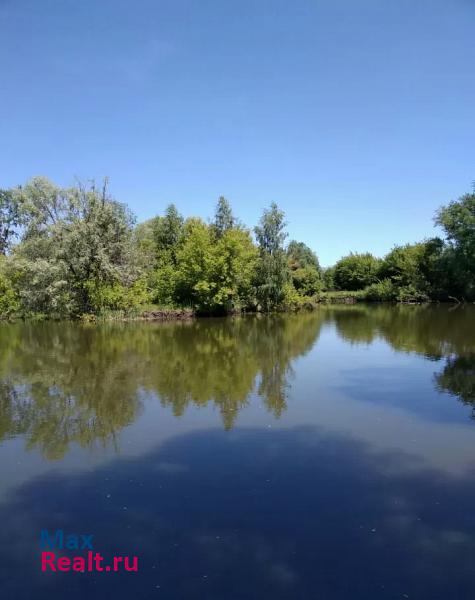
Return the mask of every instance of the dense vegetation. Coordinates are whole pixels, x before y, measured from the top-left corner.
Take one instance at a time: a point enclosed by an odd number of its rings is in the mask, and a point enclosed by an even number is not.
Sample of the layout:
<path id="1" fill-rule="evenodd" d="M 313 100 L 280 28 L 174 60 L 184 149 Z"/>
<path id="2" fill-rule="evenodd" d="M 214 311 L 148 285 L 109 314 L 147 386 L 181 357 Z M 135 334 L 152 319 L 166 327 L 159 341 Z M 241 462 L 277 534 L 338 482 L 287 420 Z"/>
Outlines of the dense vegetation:
<path id="1" fill-rule="evenodd" d="M 394 247 L 383 259 L 367 254 L 351 254 L 339 260 L 333 268 L 322 269 L 314 252 L 301 242 L 291 241 L 286 245 L 285 216 L 274 203 L 264 211 L 259 223 L 252 232 L 236 219 L 227 200 L 220 197 L 213 221 L 208 223 L 197 217 L 183 218 L 174 205 L 167 206 L 164 214 L 137 225 L 129 209 L 109 196 L 106 183 L 99 190 L 95 185 L 61 188 L 39 176 L 21 187 L 0 191 L 0 317 L 41 315 L 73 317 L 90 314 L 104 314 L 110 311 L 139 311 L 150 305 L 165 307 L 186 306 L 206 315 L 245 310 L 291 310 L 323 299 L 334 290 L 354 293 L 360 298 L 386 301 L 475 300 L 475 193 L 465 195 L 438 211 L 435 221 L 445 231 L 445 239 L 434 238 L 414 244 Z"/>

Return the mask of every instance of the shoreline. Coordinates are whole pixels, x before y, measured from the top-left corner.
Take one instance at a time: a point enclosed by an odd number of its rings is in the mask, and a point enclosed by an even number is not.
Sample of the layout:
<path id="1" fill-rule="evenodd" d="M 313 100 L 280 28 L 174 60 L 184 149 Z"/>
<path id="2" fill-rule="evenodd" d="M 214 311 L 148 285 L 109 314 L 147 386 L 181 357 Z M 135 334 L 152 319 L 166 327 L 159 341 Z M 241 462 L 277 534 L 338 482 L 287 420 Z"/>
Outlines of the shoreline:
<path id="1" fill-rule="evenodd" d="M 75 317 L 66 318 L 58 315 L 49 315 L 43 314 L 23 316 L 13 315 L 6 318 L 0 318 L 0 323 L 31 322 L 38 322 L 59 321 L 90 323 L 113 322 L 189 322 L 196 319 L 223 318 L 257 315 L 262 316 L 274 314 L 295 314 L 305 312 L 312 312 L 322 306 L 337 305 L 349 306 L 362 305 L 374 306 L 383 305 L 402 306 L 444 305 L 452 307 L 470 305 L 475 303 L 471 302 L 439 301 L 435 300 L 421 301 L 370 301 L 350 294 L 346 295 L 330 296 L 317 300 L 310 300 L 297 307 L 287 308 L 266 312 L 255 310 L 237 310 L 224 313 L 204 313 L 188 308 L 175 308 L 138 311 L 134 314 L 123 311 L 112 312 L 105 314 L 96 314 L 88 313 Z"/>

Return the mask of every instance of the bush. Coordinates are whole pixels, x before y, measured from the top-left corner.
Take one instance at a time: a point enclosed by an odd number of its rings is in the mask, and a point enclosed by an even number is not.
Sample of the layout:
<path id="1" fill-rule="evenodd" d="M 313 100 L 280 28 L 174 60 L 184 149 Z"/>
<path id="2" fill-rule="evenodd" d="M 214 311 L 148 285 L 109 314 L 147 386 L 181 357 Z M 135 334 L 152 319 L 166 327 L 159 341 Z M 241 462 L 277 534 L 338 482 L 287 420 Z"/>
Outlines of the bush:
<path id="1" fill-rule="evenodd" d="M 161 305 L 173 305 L 175 302 L 177 294 L 177 284 L 178 277 L 176 269 L 173 265 L 165 265 L 154 271 L 151 277 L 151 283 L 152 291 L 151 298 L 152 302 Z"/>
<path id="2" fill-rule="evenodd" d="M 334 282 L 337 288 L 341 290 L 361 290 L 377 281 L 377 276 L 380 265 L 380 260 L 376 258 L 369 253 L 361 254 L 356 254 L 353 253 L 340 259 L 336 264 L 334 270 Z"/>
<path id="3" fill-rule="evenodd" d="M 102 313 L 105 311 L 128 311 L 147 303 L 150 299 L 145 280 L 142 278 L 136 281 L 132 286 L 127 287 L 118 282 L 112 284 L 100 283 L 93 281 L 88 281 L 86 287 L 89 297 L 92 312 L 97 313 Z"/>
<path id="4" fill-rule="evenodd" d="M 409 286 L 404 286 L 398 289 L 397 298 L 397 302 L 413 302 L 417 303 L 424 302 L 428 302 L 429 298 L 427 294 L 419 290 L 412 285 L 407 285 Z"/>
<path id="5" fill-rule="evenodd" d="M 308 301 L 308 298 L 301 296 L 291 283 L 285 283 L 283 289 L 283 300 L 281 305 L 281 309 L 294 311 L 302 308 L 304 304 Z"/>
<path id="6" fill-rule="evenodd" d="M 394 301 L 397 296 L 397 290 L 390 279 L 386 278 L 379 282 L 374 283 L 369 286 L 364 290 L 365 294 L 365 300 L 372 301 Z"/>
<path id="7" fill-rule="evenodd" d="M 18 296 L 14 290 L 8 278 L 0 272 L 0 318 L 6 318 L 11 316 L 20 310 L 20 304 Z"/>

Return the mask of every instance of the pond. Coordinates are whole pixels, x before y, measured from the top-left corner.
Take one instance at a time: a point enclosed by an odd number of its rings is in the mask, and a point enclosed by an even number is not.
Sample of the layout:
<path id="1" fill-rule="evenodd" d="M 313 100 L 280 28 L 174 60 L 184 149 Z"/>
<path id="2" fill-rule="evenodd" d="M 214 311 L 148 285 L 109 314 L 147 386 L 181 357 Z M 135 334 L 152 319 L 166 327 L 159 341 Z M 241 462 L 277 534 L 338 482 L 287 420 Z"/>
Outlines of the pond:
<path id="1" fill-rule="evenodd" d="M 255 316 L 170 323 L 20 323 L 0 325 L 0 574 L 3 599 L 82 598 L 246 599 L 358 600 L 411 598 L 468 600 L 475 597 L 475 306 L 325 306 L 313 312 L 294 315 Z M 49 562 L 42 568 L 42 552 L 60 544 L 60 530 L 70 546 L 53 550 L 59 556 L 86 556 L 89 546 L 75 548 L 73 536 L 89 536 L 90 547 L 112 565 L 112 556 L 138 557 L 137 571 L 53 569 Z"/>

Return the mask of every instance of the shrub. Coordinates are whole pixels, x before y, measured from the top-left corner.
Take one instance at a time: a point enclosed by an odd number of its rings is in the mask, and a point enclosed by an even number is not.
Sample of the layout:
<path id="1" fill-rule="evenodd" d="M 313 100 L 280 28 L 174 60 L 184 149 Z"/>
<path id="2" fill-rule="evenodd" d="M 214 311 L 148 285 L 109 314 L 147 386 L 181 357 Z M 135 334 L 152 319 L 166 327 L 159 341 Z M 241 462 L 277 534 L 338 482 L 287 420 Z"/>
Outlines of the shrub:
<path id="1" fill-rule="evenodd" d="M 377 281 L 377 276 L 380 264 L 380 260 L 376 258 L 369 253 L 361 254 L 356 254 L 352 253 L 342 258 L 336 263 L 334 273 L 334 282 L 337 288 L 341 290 L 360 290 Z"/>
<path id="2" fill-rule="evenodd" d="M 302 297 L 290 282 L 283 285 L 283 299 L 281 307 L 285 310 L 297 310 L 303 307 L 303 306 L 308 300 L 308 298 Z"/>
<path id="3" fill-rule="evenodd" d="M 14 290 L 8 278 L 0 272 L 0 318 L 4 318 L 9 317 L 18 312 L 20 308 L 20 304 L 18 296 Z"/>
<path id="4" fill-rule="evenodd" d="M 149 294 L 146 285 L 145 278 L 140 278 L 132 286 L 127 287 L 120 283 L 109 284 L 92 281 L 87 281 L 86 286 L 90 301 L 92 312 L 99 313 L 110 310 L 115 311 L 127 311 L 136 308 L 150 301 Z"/>
<path id="5" fill-rule="evenodd" d="M 404 286 L 398 289 L 397 300 L 400 302 L 425 302 L 429 301 L 429 297 L 426 293 L 419 290 L 413 285 L 407 285 L 409 286 Z"/>
<path id="6" fill-rule="evenodd" d="M 372 301 L 392 301 L 396 299 L 397 295 L 397 290 L 390 279 L 386 278 L 379 282 L 374 283 L 369 286 L 364 290 L 365 294 L 365 300 Z"/>

